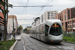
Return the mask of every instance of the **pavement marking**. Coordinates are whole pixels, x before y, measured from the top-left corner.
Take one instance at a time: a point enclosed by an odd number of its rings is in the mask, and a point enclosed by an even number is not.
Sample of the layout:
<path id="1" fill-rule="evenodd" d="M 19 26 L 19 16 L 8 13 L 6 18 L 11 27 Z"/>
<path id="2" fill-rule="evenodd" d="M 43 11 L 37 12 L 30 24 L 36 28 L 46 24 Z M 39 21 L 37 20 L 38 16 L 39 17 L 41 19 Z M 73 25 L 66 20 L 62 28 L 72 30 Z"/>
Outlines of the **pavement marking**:
<path id="1" fill-rule="evenodd" d="M 22 39 L 23 45 L 24 50 L 27 50 L 25 48 L 24 41 Z"/>
<path id="2" fill-rule="evenodd" d="M 23 46 L 24 50 L 26 50 L 24 43 L 24 40 L 22 38 Z"/>

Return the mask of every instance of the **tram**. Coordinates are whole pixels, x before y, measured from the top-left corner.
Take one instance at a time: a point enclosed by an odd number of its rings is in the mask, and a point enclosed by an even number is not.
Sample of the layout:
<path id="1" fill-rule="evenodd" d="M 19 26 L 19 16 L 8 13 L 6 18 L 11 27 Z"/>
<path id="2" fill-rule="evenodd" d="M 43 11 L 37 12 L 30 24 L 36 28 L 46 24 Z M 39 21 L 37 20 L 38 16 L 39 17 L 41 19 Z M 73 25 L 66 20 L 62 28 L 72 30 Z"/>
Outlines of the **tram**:
<path id="1" fill-rule="evenodd" d="M 48 20 L 38 25 L 33 27 L 33 28 L 30 29 L 30 37 L 32 37 L 42 41 L 50 43 L 51 42 L 57 43 L 61 43 L 63 39 L 63 36 L 62 25 L 61 21 L 58 19 L 52 19 Z"/>

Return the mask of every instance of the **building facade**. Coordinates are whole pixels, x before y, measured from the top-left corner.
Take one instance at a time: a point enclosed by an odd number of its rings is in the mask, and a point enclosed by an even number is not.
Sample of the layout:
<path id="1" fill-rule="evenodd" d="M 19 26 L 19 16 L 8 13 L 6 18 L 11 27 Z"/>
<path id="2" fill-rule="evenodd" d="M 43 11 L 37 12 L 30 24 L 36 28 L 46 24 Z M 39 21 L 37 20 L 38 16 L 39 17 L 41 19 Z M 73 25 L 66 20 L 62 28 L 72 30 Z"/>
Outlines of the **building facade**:
<path id="1" fill-rule="evenodd" d="M 42 17 L 37 17 L 32 24 L 32 28 L 33 27 L 40 24 L 41 23 L 47 20 L 54 19 L 55 19 L 55 15 L 59 12 L 57 11 L 45 11 L 47 12 L 43 12 L 45 13 L 40 16 Z"/>
<path id="2" fill-rule="evenodd" d="M 40 19 L 40 23 L 41 23 L 47 20 L 54 19 L 55 19 L 55 15 L 59 12 L 57 11 L 45 11 L 47 12 L 43 12 L 45 13 L 41 15 Z"/>
<path id="3" fill-rule="evenodd" d="M 14 15 L 9 15 L 8 18 L 7 30 L 8 34 L 11 34 L 13 30 L 13 27 L 14 25 L 15 33 L 17 33 L 18 24 L 17 19 L 18 18 Z"/>
<path id="4" fill-rule="evenodd" d="M 57 14 L 56 14 L 55 18 L 58 19 L 60 19 L 62 22 L 63 31 L 68 32 L 75 32 L 75 8 L 68 8 L 66 9 L 61 12 Z"/>

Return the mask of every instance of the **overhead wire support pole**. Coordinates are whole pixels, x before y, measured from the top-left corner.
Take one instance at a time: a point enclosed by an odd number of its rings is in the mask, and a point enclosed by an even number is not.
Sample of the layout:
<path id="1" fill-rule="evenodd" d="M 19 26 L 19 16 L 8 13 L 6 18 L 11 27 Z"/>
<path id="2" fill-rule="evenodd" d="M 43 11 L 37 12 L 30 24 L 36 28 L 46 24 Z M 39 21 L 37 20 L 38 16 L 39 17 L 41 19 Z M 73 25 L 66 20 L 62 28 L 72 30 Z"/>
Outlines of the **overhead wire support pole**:
<path id="1" fill-rule="evenodd" d="M 45 5 L 43 6 L 12 6 L 15 7 L 52 7 L 52 5 Z"/>

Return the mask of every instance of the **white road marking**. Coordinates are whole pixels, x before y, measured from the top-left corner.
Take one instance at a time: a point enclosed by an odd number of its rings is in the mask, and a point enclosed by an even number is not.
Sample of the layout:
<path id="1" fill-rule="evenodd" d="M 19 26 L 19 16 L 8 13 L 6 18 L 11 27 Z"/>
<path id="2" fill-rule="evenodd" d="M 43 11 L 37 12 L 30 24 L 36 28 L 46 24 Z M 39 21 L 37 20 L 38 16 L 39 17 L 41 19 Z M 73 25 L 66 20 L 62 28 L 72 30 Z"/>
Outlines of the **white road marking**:
<path id="1" fill-rule="evenodd" d="M 26 50 L 24 43 L 24 40 L 22 38 L 23 46 L 24 50 Z"/>

